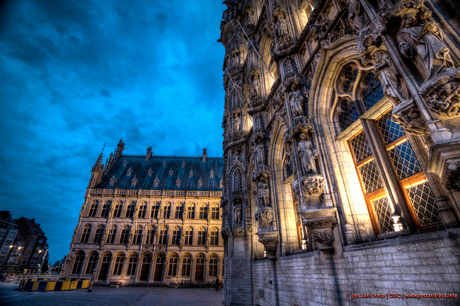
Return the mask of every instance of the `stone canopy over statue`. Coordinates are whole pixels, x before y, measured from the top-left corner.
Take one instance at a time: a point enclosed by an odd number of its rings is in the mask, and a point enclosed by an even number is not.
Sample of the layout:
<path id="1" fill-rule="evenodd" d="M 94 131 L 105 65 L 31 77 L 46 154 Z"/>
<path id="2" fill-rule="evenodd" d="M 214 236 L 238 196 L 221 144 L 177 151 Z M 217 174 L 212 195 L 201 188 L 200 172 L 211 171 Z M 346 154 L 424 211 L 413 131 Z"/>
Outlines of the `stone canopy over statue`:
<path id="1" fill-rule="evenodd" d="M 433 22 L 429 22 L 419 25 L 416 16 L 416 11 L 409 10 L 403 17 L 397 36 L 397 40 L 401 54 L 405 57 L 411 59 L 422 76 L 424 80 L 428 80 L 436 74 L 444 71 L 448 68 L 455 66 L 450 56 L 448 48 L 442 43 L 442 35 L 437 24 Z"/>

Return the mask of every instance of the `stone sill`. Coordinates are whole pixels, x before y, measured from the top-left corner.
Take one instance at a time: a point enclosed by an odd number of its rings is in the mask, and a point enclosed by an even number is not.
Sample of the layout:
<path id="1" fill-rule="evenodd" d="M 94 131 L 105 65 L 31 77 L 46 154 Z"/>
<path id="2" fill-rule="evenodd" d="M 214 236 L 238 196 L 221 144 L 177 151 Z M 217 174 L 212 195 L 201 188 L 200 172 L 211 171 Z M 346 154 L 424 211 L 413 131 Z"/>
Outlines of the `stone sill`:
<path id="1" fill-rule="evenodd" d="M 404 236 L 400 236 L 393 238 L 383 240 L 375 241 L 364 243 L 357 245 L 348 245 L 343 247 L 344 252 L 361 250 L 368 249 L 385 247 L 416 243 L 447 239 L 454 237 L 460 237 L 460 228 L 451 228 L 451 229 L 432 232 L 427 233 L 415 234 Z"/>

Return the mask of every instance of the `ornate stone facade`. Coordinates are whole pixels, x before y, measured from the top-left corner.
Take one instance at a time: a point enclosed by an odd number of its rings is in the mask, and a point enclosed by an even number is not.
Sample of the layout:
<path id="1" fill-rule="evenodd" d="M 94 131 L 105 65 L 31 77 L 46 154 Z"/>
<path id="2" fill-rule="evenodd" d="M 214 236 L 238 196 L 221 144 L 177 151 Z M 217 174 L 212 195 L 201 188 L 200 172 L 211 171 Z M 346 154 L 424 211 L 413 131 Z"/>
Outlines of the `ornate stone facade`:
<path id="1" fill-rule="evenodd" d="M 460 274 L 445 272 L 440 264 L 422 259 L 408 262 L 408 254 L 423 257 L 423 248 L 438 249 L 443 262 L 455 261 L 452 254 L 459 250 L 454 238 L 459 235 L 460 199 L 460 6 L 452 1 L 390 0 L 270 0 L 262 1 L 228 0 L 221 27 L 221 41 L 225 48 L 224 73 L 224 158 L 222 207 L 223 211 L 222 234 L 225 246 L 225 305 L 306 305 L 309 301 L 324 305 L 341 305 L 348 292 L 375 292 L 383 288 L 406 288 L 405 293 L 419 293 L 412 290 L 424 287 L 420 280 L 429 277 L 417 267 L 428 267 L 440 280 L 456 278 L 455 287 L 460 290 Z M 448 291 L 443 282 L 430 282 L 430 290 Z M 414 266 L 418 268 L 402 273 L 389 267 Z M 408 288 L 403 280 L 419 283 Z M 359 257 L 360 265 L 354 265 L 354 256 Z M 372 274 L 367 274 L 364 268 L 372 268 Z M 322 274 L 321 269 L 328 269 L 329 275 Z"/>
<path id="2" fill-rule="evenodd" d="M 89 278 L 94 274 L 95 283 L 106 284 L 114 282 L 124 285 L 136 283 L 160 283 L 169 284 L 184 281 L 211 281 L 223 276 L 223 240 L 220 236 L 222 223 L 220 204 L 222 189 L 223 158 L 209 158 L 204 148 L 202 156 L 196 157 L 152 156 L 152 148 L 148 148 L 146 155 L 123 155 L 124 144 L 121 140 L 116 149 L 103 166 L 102 153 L 94 166 L 81 211 L 79 221 L 74 232 L 62 277 Z"/>

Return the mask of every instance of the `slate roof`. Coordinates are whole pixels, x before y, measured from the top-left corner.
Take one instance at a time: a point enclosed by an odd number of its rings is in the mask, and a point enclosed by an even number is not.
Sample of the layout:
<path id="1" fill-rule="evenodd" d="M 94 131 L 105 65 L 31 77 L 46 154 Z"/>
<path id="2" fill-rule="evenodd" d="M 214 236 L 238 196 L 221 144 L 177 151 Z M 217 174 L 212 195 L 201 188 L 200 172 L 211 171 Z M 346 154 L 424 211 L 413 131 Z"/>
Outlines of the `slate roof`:
<path id="1" fill-rule="evenodd" d="M 19 223 L 22 223 L 26 225 L 29 230 L 34 230 L 38 232 L 39 233 L 44 233 L 40 227 L 40 225 L 36 223 L 35 224 L 35 219 L 30 220 L 30 219 L 24 217 L 20 217 L 22 218 L 15 220 L 15 221 L 18 225 L 22 225 Z"/>
<path id="2" fill-rule="evenodd" d="M 121 189 L 129 189 L 174 190 L 202 190 L 221 191 L 220 184 L 223 174 L 224 158 L 207 157 L 206 163 L 202 163 L 202 157 L 180 157 L 152 156 L 149 161 L 145 161 L 145 156 L 140 156 L 120 155 L 114 162 L 108 171 L 104 173 L 101 180 L 94 188 Z M 113 176 L 116 178 L 116 182 L 110 187 L 110 181 Z M 138 181 L 136 185 L 132 187 L 132 181 L 135 176 Z M 160 181 L 157 187 L 153 186 L 156 178 Z M 198 188 L 198 184 L 200 177 L 202 182 L 202 187 Z M 178 178 L 180 181 L 180 186 L 175 185 Z M 128 175 L 128 169 L 131 169 L 131 175 Z M 211 178 L 211 169 L 213 172 L 213 178 Z M 193 173 L 191 177 L 190 174 L 191 169 Z M 151 175 L 148 174 L 151 168 Z"/>

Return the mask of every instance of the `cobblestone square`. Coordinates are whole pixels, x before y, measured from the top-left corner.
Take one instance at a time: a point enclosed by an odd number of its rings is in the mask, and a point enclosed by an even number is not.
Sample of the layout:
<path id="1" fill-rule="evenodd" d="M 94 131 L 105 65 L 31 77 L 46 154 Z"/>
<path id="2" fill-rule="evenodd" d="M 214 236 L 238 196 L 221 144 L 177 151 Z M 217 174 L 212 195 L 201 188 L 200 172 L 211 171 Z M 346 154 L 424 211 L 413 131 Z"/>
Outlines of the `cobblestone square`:
<path id="1" fill-rule="evenodd" d="M 177 289 L 165 287 L 124 287 L 118 288 L 110 287 L 94 286 L 92 293 L 85 290 L 46 292 L 23 292 L 16 290 L 19 286 L 16 284 L 0 283 L 0 306 L 13 305 L 17 305 L 26 306 L 31 305 L 35 306 L 62 305 L 93 305 L 97 306 L 102 305 L 132 305 L 139 306 L 143 305 L 156 306 L 174 306 L 178 305 L 197 306 L 215 306 L 222 305 L 222 301 L 223 295 L 222 290 L 217 292 L 212 288 Z"/>

